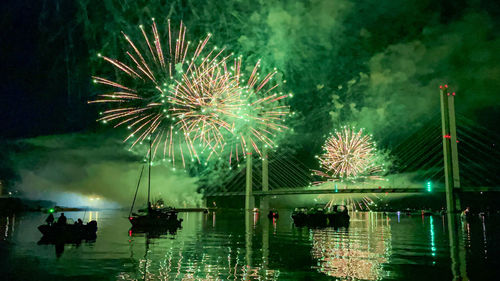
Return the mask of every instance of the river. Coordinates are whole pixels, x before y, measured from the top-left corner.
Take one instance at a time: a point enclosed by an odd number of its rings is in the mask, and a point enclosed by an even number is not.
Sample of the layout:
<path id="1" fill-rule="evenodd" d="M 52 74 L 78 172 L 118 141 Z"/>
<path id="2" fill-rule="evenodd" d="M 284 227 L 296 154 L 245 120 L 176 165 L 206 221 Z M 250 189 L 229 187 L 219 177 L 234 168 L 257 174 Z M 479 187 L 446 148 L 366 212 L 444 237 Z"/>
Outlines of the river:
<path id="1" fill-rule="evenodd" d="M 500 246 L 496 237 L 500 235 L 499 216 L 478 217 L 470 222 L 456 220 L 455 231 L 449 233 L 448 218 L 440 216 L 423 217 L 369 212 L 352 212 L 350 229 L 311 229 L 294 227 L 288 210 L 280 210 L 280 218 L 273 221 L 262 215 L 227 209 L 207 214 L 197 213 L 181 213 L 183 227 L 173 234 L 154 236 L 130 232 L 126 212 L 116 211 L 98 211 L 86 212 L 85 221 L 95 219 L 99 223 L 96 242 L 73 245 L 65 245 L 63 249 L 50 245 L 36 245 L 41 236 L 36 227 L 44 221 L 46 214 L 29 213 L 0 217 L 0 280 L 424 280 L 452 280 L 460 277 L 475 280 L 495 280 L 500 267 Z M 84 216 L 83 212 L 67 212 L 67 217 L 74 219 Z"/>

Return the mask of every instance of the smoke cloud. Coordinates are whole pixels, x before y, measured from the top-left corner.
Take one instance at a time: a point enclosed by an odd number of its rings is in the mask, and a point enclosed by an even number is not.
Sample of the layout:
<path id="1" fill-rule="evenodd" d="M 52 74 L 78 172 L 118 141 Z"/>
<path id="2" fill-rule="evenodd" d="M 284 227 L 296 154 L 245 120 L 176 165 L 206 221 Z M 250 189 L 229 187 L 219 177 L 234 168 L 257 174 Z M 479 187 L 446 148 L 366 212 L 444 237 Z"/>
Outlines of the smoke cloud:
<path id="1" fill-rule="evenodd" d="M 29 198 L 38 199 L 54 200 L 61 204 L 68 203 L 84 205 L 95 205 L 90 199 L 94 200 L 99 199 L 116 203 L 122 206 L 129 206 L 132 200 L 144 160 L 141 156 L 137 156 L 126 150 L 120 140 L 101 134 L 72 134 L 40 137 L 19 141 L 18 146 L 22 148 L 18 152 L 11 155 L 20 179 L 16 187 Z M 152 200 L 162 198 L 167 204 L 177 206 L 197 206 L 201 201 L 201 195 L 196 192 L 197 187 L 195 177 L 190 177 L 181 169 L 174 170 L 170 167 L 155 163 L 152 168 L 151 181 L 151 194 Z M 138 203 L 145 203 L 147 191 L 147 163 L 143 175 L 138 195 Z M 67 196 L 57 195 L 63 191 Z M 76 199 L 80 195 L 81 203 Z"/>
<path id="2" fill-rule="evenodd" d="M 189 37 L 194 41 L 205 36 L 207 32 L 213 33 L 212 43 L 244 57 L 250 66 L 261 59 L 262 73 L 277 68 L 284 92 L 293 92 L 292 111 L 297 112 L 296 122 L 290 126 L 295 131 L 280 148 L 286 149 L 312 169 L 318 168 L 314 155 L 321 153 L 321 146 L 330 132 L 344 124 L 363 127 L 374 136 L 381 149 L 390 148 L 408 137 L 439 111 L 438 86 L 446 82 L 457 93 L 456 112 L 493 129 L 498 118 L 498 94 L 500 71 L 499 7 L 495 1 L 383 1 L 311 0 L 307 1 L 281 0 L 240 1 L 226 0 L 209 1 L 199 0 L 164 2 L 166 1 L 90 1 L 68 2 L 67 14 L 59 12 L 59 6 L 53 3 L 39 6 L 38 35 L 31 42 L 39 42 L 37 51 L 14 48 L 6 50 L 8 57 L 22 57 L 30 55 L 30 61 L 40 61 L 38 68 L 11 63 L 16 71 L 31 70 L 33 75 L 46 74 L 31 82 L 32 90 L 13 86 L 6 106 L 18 105 L 9 120 L 15 120 L 21 116 L 31 117 L 28 128 L 43 127 L 47 133 L 53 133 L 54 128 L 64 131 L 82 129 L 81 124 L 89 124 L 94 114 L 78 115 L 68 113 L 93 111 L 82 100 L 89 100 L 87 91 L 91 75 L 108 71 L 95 54 L 102 53 L 118 59 L 124 59 L 124 44 L 120 31 L 140 36 L 138 25 L 149 26 L 154 16 L 159 27 L 166 27 L 167 17 L 176 27 L 181 20 L 188 28 Z M 11 159 L 21 178 L 11 178 L 25 191 L 70 190 L 86 196 L 99 195 L 125 205 L 133 194 L 142 158 L 124 150 L 120 141 L 103 134 L 83 133 L 79 134 L 42 137 L 22 141 Z M 196 195 L 198 178 L 191 178 L 181 172 L 155 166 L 153 170 L 153 189 L 176 195 L 171 201 L 194 201 L 182 194 Z M 202 185 L 219 186 L 230 172 L 222 163 L 211 163 L 190 174 L 200 177 Z M 0 173 L 11 173 L 11 167 L 2 167 Z M 59 65 L 67 65 L 73 74 L 68 76 L 65 68 Z M 38 130 L 26 134 L 20 129 L 22 136 L 38 134 Z M 19 33 L 19 29 L 13 29 L 8 37 Z M 9 26 L 18 26 L 6 17 Z M 75 41 L 66 43 L 69 35 Z M 68 77 L 56 81 L 53 77 Z M 27 91 L 29 96 L 18 94 Z M 23 78 L 19 84 L 25 85 Z"/>
<path id="3" fill-rule="evenodd" d="M 368 70 L 361 73 L 347 84 L 346 88 L 333 95 L 333 101 L 335 108 L 330 114 L 336 121 L 341 115 L 340 111 L 345 110 L 344 114 L 349 116 L 350 122 L 366 128 L 380 138 L 388 135 L 392 137 L 405 136 L 414 131 L 433 116 L 439 113 L 439 85 L 449 84 L 452 90 L 457 92 L 457 113 L 471 116 L 474 112 L 494 104 L 497 97 L 500 55 L 496 52 L 500 47 L 500 40 L 492 38 L 492 25 L 488 15 L 473 13 L 446 25 L 429 26 L 424 28 L 419 39 L 408 42 L 392 44 L 382 51 L 372 56 L 367 62 Z M 338 98 L 342 95 L 349 97 L 360 97 L 349 100 Z"/>

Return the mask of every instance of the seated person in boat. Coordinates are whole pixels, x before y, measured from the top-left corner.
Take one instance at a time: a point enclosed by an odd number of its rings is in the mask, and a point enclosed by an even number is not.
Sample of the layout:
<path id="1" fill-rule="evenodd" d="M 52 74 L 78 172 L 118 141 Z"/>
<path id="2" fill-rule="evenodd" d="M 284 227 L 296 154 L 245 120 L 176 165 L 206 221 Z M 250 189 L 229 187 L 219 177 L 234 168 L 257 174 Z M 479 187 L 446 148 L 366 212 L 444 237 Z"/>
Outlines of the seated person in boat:
<path id="1" fill-rule="evenodd" d="M 59 225 L 66 225 L 67 221 L 67 219 L 65 215 L 63 214 L 65 213 L 61 213 L 60 217 L 58 218 L 57 223 Z"/>
<path id="2" fill-rule="evenodd" d="M 54 220 L 54 217 L 52 213 L 50 213 L 46 220 L 46 221 L 49 226 L 53 224 Z"/>

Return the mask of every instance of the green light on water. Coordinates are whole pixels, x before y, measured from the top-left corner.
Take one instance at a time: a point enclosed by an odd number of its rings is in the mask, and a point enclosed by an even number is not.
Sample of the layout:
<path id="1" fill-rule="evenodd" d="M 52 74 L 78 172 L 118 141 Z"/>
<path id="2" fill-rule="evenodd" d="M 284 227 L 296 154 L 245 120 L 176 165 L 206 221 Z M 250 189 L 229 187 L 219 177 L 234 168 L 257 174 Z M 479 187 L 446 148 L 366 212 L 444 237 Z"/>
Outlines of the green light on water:
<path id="1" fill-rule="evenodd" d="M 48 211 L 50 212 L 48 213 L 54 213 L 55 210 L 52 208 L 51 207 Z"/>
<path id="2" fill-rule="evenodd" d="M 427 181 L 426 187 L 427 185 L 427 190 L 428 192 L 432 192 L 432 185 L 431 181 Z"/>
<path id="3" fill-rule="evenodd" d="M 431 215 L 430 220 L 430 228 L 431 248 L 432 256 L 435 257 L 437 249 L 435 245 L 435 234 L 433 222 L 433 218 Z"/>

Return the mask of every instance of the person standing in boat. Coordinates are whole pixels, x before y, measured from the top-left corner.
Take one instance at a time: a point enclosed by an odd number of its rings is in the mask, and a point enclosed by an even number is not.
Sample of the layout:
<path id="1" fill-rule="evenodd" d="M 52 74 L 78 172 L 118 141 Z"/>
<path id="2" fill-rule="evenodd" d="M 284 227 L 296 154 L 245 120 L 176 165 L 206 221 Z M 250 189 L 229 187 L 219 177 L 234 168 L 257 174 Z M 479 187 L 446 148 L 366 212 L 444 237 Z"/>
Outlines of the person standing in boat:
<path id="1" fill-rule="evenodd" d="M 54 221 L 54 217 L 52 213 L 50 213 L 48 217 L 46 219 L 47 224 L 50 226 L 52 225 Z"/>
<path id="2" fill-rule="evenodd" d="M 57 224 L 60 225 L 66 225 L 67 223 L 67 219 L 65 215 L 63 214 L 65 213 L 61 213 L 60 217 L 58 219 Z"/>

